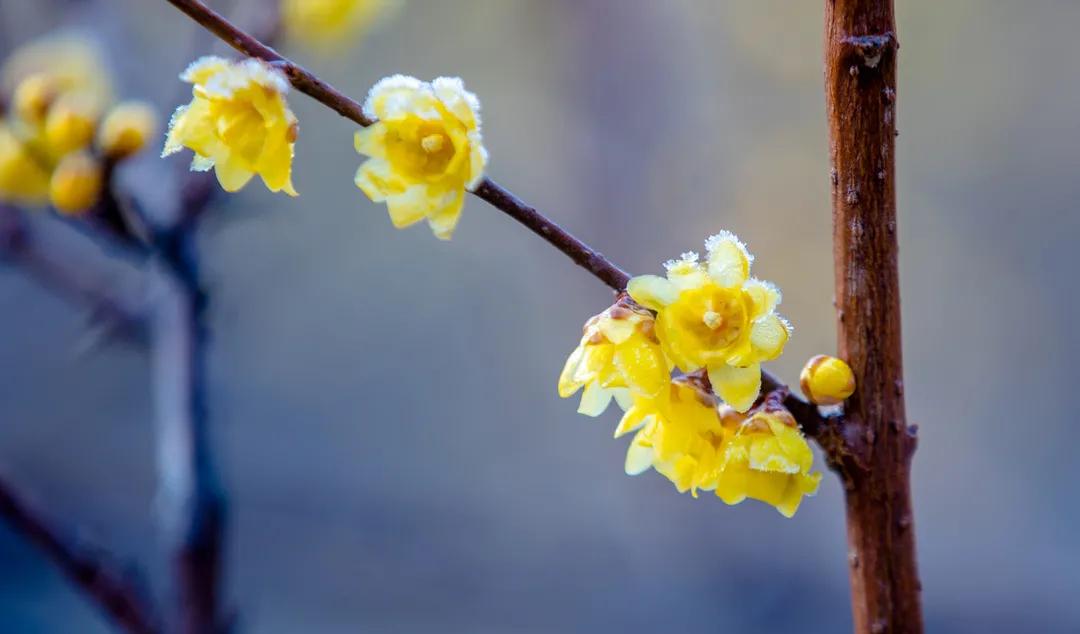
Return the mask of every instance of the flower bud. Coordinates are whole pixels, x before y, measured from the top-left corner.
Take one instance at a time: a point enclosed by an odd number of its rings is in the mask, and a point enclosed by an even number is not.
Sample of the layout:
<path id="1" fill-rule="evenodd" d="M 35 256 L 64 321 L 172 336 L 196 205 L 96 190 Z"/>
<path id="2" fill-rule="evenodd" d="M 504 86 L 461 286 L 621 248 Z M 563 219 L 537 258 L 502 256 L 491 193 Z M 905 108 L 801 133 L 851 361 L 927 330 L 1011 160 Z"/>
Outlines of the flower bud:
<path id="1" fill-rule="evenodd" d="M 99 200 L 103 184 L 103 176 L 101 164 L 86 152 L 75 152 L 64 157 L 53 172 L 50 184 L 50 200 L 56 209 L 65 215 L 76 215 L 86 211 Z"/>
<path id="2" fill-rule="evenodd" d="M 98 137 L 98 146 L 106 156 L 116 159 L 126 158 L 142 150 L 155 129 L 157 122 L 156 111 L 149 105 L 143 102 L 129 101 L 118 104 L 108 113 L 102 122 Z"/>
<path id="3" fill-rule="evenodd" d="M 826 355 L 817 355 L 809 360 L 800 373 L 800 385 L 805 396 L 812 402 L 819 405 L 833 405 L 840 404 L 855 391 L 855 380 L 853 372 L 846 362 L 838 358 Z"/>
<path id="4" fill-rule="evenodd" d="M 54 82 L 46 75 L 38 72 L 27 77 L 18 84 L 13 94 L 12 103 L 13 109 L 17 116 L 27 123 L 35 125 L 43 122 L 50 106 L 57 96 L 57 88 Z"/>
<path id="5" fill-rule="evenodd" d="M 96 126 L 96 116 L 90 108 L 74 99 L 60 99 L 49 110 L 45 123 L 45 139 L 55 156 L 61 156 L 86 147 L 93 138 Z"/>

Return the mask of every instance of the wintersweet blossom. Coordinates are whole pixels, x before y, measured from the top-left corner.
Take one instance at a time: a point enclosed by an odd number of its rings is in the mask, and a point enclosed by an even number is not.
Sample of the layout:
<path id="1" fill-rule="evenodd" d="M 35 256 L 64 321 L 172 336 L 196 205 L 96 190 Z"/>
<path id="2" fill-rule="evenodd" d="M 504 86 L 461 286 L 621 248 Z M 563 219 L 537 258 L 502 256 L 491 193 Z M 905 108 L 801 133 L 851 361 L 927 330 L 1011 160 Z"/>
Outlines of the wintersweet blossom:
<path id="1" fill-rule="evenodd" d="M 624 403 L 629 403 L 630 392 L 650 396 L 658 394 L 668 384 L 670 377 L 670 367 L 663 354 L 655 335 L 652 314 L 623 299 L 605 311 L 593 317 L 586 323 L 581 341 L 566 362 L 559 380 L 558 389 L 561 397 L 568 398 L 584 387 L 578 411 L 589 416 L 598 416 L 606 409 L 613 397 Z"/>
<path id="2" fill-rule="evenodd" d="M 690 373 L 706 367 L 712 387 L 724 401 L 739 411 L 747 411 L 760 393 L 760 364 L 781 354 L 790 334 L 790 325 L 774 312 L 782 296 L 774 285 L 749 277 L 752 258 L 741 241 L 728 231 L 708 238 L 706 262 L 699 262 L 697 253 L 688 253 L 666 264 L 667 276 L 643 275 L 630 280 L 627 291 L 635 301 L 657 312 L 656 323 L 657 333 L 666 356 L 682 371 Z"/>
<path id="3" fill-rule="evenodd" d="M 401 6 L 401 0 L 282 0 L 282 22 L 290 38 L 312 47 L 328 50 L 347 41 L 362 38 L 367 31 L 396 11 Z"/>
<path id="4" fill-rule="evenodd" d="M 53 172 L 50 180 L 49 193 L 50 202 L 61 213 L 67 215 L 78 215 L 88 210 L 98 201 L 103 185 L 103 176 L 101 163 L 85 151 L 69 153 L 61 160 Z"/>
<path id="5" fill-rule="evenodd" d="M 364 105 L 365 114 L 379 121 L 357 133 L 355 139 L 356 151 L 371 158 L 361 165 L 355 177 L 355 184 L 375 203 L 385 202 L 394 227 L 404 228 L 426 218 L 436 237 L 447 240 L 451 237 L 460 217 L 466 190 L 472 190 L 481 182 L 488 159 L 481 137 L 480 105 L 475 95 L 467 91 L 459 78 L 440 77 L 429 83 L 410 77 L 396 75 L 379 81 L 371 90 Z"/>
<path id="6" fill-rule="evenodd" d="M 114 159 L 126 158 L 142 150 L 158 124 L 157 113 L 149 104 L 137 101 L 126 101 L 118 104 L 109 111 L 101 122 L 96 145 L 104 155 Z"/>
<path id="7" fill-rule="evenodd" d="M 853 394 L 855 389 L 855 378 L 852 370 L 848 364 L 839 358 L 826 355 L 816 355 L 809 360 L 800 373 L 800 385 L 803 393 L 812 402 L 819 405 L 836 405 L 841 403 Z"/>
<path id="8" fill-rule="evenodd" d="M 790 413 L 785 410 L 759 411 L 747 419 L 729 408 L 721 408 L 721 415 L 728 436 L 713 471 L 704 478 L 726 504 L 737 504 L 749 497 L 774 506 L 784 517 L 793 517 L 804 497 L 815 495 L 822 476 L 820 472 L 811 473 L 813 454 L 805 438 Z"/>
<path id="9" fill-rule="evenodd" d="M 633 393 L 632 401 L 615 432 L 616 438 L 637 430 L 627 452 L 625 470 L 628 475 L 638 475 L 651 467 L 669 479 L 680 492 L 691 491 L 696 498 L 698 489 L 712 489 L 709 477 L 715 475 L 718 457 L 724 446 L 726 433 L 718 412 L 716 398 L 696 380 L 685 376 L 672 381 L 668 387 L 654 396 Z"/>
<path id="10" fill-rule="evenodd" d="M 232 61 L 208 55 L 195 61 L 180 75 L 180 79 L 193 85 L 193 101 L 177 109 L 171 120 L 162 156 L 167 156 L 187 147 L 195 152 L 191 170 L 203 171 L 214 168 L 218 181 L 226 191 L 233 192 L 242 188 L 257 173 L 271 192 L 283 191 L 292 196 L 297 195 L 291 180 L 291 169 L 298 124 L 286 101 L 289 83 L 281 72 L 264 62 L 251 58 L 240 61 Z"/>
<path id="11" fill-rule="evenodd" d="M 80 107 L 99 114 L 112 99 L 112 77 L 100 46 L 95 40 L 79 34 L 60 33 L 37 39 L 19 48 L 8 57 L 0 71 L 0 91 L 15 97 L 16 112 L 33 123 L 40 123 L 52 99 L 62 96 L 79 101 Z"/>

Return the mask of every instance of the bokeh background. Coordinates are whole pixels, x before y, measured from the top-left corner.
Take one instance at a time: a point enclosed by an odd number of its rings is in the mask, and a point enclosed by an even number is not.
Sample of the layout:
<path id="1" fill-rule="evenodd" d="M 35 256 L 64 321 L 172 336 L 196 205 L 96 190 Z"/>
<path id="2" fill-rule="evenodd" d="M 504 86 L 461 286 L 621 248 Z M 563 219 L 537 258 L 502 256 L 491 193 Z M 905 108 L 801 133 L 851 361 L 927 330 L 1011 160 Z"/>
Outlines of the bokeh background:
<path id="1" fill-rule="evenodd" d="M 350 123 L 297 94 L 291 102 L 301 121 L 295 176 L 300 198 L 271 195 L 256 183 L 237 195 L 220 197 L 201 237 L 211 303 L 210 405 L 217 452 L 232 497 L 227 590 L 244 632 L 538 633 L 633 631 L 832 633 L 851 628 L 841 489 L 832 475 L 791 521 L 754 501 L 730 508 L 710 496 L 681 496 L 656 473 L 630 478 L 621 473 L 625 442 L 610 439 L 618 412 L 588 420 L 555 394 L 556 377 L 586 318 L 604 308 L 611 296 L 598 282 L 505 217 L 473 198 L 452 243 L 440 243 L 422 226 L 401 233 L 351 185 L 356 164 Z M 898 2 L 900 50 L 898 169 L 908 409 L 922 437 L 913 470 L 916 525 L 928 627 L 931 632 L 1080 632 L 1080 515 L 1075 454 L 1080 192 L 1080 49 L 1074 44 L 1080 6 L 1075 0 L 910 0 Z M 739 233 L 757 256 L 756 274 L 780 284 L 796 334 L 773 370 L 792 382 L 807 357 L 834 349 L 827 161 L 821 54 L 822 3 L 779 0 L 411 0 L 384 28 L 328 57 L 295 46 L 284 49 L 356 98 L 385 74 L 461 75 L 483 101 L 492 175 L 631 271 L 649 272 L 723 227 Z M 0 271 L 0 466 L 39 502 L 128 560 L 141 562 L 157 595 L 167 586 L 154 515 L 155 466 L 146 356 L 124 344 L 86 350 L 86 313 L 40 288 L 16 268 Z M 125 96 L 146 96 L 170 111 L 183 93 L 175 77 L 192 56 L 195 26 L 163 2 L 116 0 L 77 3 L 0 0 L 2 51 L 59 27 L 76 25 L 105 38 Z M 106 633 L 109 624 L 24 541 L 0 525 L 0 631 Z M 152 194 L 159 162 L 151 151 L 126 177 Z"/>

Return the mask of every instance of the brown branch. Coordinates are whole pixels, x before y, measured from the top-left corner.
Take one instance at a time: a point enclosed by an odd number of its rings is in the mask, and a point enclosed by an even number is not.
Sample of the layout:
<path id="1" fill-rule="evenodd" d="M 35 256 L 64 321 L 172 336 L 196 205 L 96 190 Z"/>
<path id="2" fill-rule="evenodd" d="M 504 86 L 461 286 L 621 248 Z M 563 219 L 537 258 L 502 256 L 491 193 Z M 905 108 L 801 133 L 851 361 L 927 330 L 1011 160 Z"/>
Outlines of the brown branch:
<path id="1" fill-rule="evenodd" d="M 91 546 L 80 540 L 71 540 L 20 496 L 9 483 L 0 478 L 0 514 L 14 530 L 33 543 L 119 627 L 134 634 L 156 634 L 159 630 L 159 621 L 139 586 L 131 581 L 131 574 L 117 570 L 109 556 L 96 546 Z"/>
<path id="2" fill-rule="evenodd" d="M 922 632 L 921 589 L 916 562 L 910 484 L 910 462 L 915 446 L 913 429 L 906 424 L 903 394 L 895 184 L 896 43 L 893 0 L 827 0 L 825 24 L 825 90 L 830 139 L 835 277 L 839 354 L 854 370 L 858 389 L 846 403 L 842 430 L 843 450 L 832 456 L 845 485 L 852 603 L 855 628 L 859 634 Z"/>

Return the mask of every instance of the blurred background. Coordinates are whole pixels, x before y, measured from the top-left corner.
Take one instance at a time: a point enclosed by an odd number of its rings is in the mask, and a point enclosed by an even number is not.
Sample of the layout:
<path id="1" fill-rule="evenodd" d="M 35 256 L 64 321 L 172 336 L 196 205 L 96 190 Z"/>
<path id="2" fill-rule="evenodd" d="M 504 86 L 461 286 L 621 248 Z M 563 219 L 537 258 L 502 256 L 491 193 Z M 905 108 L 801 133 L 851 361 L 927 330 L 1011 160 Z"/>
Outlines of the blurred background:
<path id="1" fill-rule="evenodd" d="M 422 226 L 401 232 L 354 187 L 353 125 L 299 94 L 290 101 L 301 122 L 294 177 L 300 198 L 270 194 L 257 182 L 236 196 L 219 196 L 201 235 L 212 332 L 209 403 L 217 454 L 231 498 L 227 595 L 248 632 L 539 633 L 633 631 L 833 633 L 851 629 L 841 488 L 832 475 L 791 521 L 753 501 L 729 508 L 712 496 L 681 496 L 657 474 L 623 475 L 624 441 L 610 439 L 618 412 L 587 420 L 555 393 L 556 378 L 586 319 L 611 302 L 605 287 L 503 215 L 471 198 L 453 242 L 441 244 Z M 914 0 L 898 2 L 900 53 L 898 172 L 908 418 L 921 426 L 912 493 L 929 632 L 1080 632 L 1080 515 L 1072 450 L 1078 303 L 1080 49 L 1074 43 L 1080 5 L 1074 0 Z M 722 228 L 738 232 L 756 255 L 755 274 L 779 284 L 796 334 L 773 370 L 792 383 L 809 355 L 834 351 L 827 156 L 821 57 L 822 3 L 778 0 L 408 0 L 398 15 L 354 45 L 325 54 L 289 45 L 283 49 L 355 98 L 385 74 L 458 75 L 482 98 L 491 175 L 630 271 L 649 272 Z M 154 513 L 154 440 L 146 354 L 128 345 L 85 349 L 87 315 L 7 265 L 0 272 L 0 466 L 52 514 L 85 531 L 122 559 L 141 562 L 155 595 L 168 588 Z M 124 97 L 148 97 L 168 114 L 184 93 L 176 77 L 194 55 L 195 25 L 163 2 L 116 0 L 76 3 L 0 0 L 1 52 L 60 27 L 82 27 L 105 41 Z M 0 524 L 0 631 L 107 633 L 109 623 L 24 540 Z M 153 149 L 124 176 L 151 193 L 161 162 Z M 221 50 L 205 39 L 197 54 Z"/>

